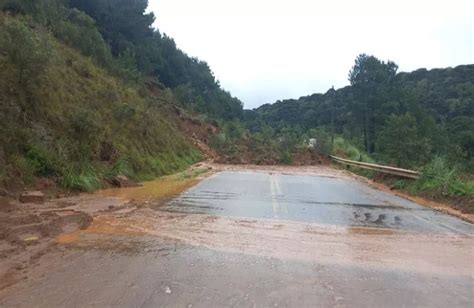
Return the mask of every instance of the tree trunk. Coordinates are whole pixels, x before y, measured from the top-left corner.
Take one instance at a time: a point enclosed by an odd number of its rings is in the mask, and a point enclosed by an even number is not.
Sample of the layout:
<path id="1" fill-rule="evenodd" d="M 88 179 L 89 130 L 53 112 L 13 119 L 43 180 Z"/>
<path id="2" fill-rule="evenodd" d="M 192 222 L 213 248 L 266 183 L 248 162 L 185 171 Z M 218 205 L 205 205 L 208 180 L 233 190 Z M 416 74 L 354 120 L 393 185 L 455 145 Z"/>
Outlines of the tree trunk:
<path id="1" fill-rule="evenodd" d="M 366 153 L 368 150 L 368 146 L 367 131 L 367 127 L 365 119 L 365 116 L 364 119 L 363 133 L 364 139 L 364 146 Z"/>
<path id="2" fill-rule="evenodd" d="M 375 109 L 373 100 L 371 100 L 370 105 L 370 111 L 369 130 L 369 148 L 368 152 L 371 154 L 375 152 L 375 113 L 374 109 Z"/>
<path id="3" fill-rule="evenodd" d="M 369 148 L 369 153 L 371 153 L 371 154 L 375 152 L 375 121 L 373 115 L 372 116 L 370 121 L 369 132 L 369 141 L 370 139 Z"/>

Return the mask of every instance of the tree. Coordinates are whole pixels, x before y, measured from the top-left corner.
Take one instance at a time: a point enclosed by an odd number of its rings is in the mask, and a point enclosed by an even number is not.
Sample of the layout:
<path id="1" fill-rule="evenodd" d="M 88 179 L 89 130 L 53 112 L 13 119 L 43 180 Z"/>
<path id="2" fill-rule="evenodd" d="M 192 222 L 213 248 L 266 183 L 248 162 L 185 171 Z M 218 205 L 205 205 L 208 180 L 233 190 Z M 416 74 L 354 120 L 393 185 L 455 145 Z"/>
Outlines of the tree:
<path id="1" fill-rule="evenodd" d="M 70 0 L 70 6 L 83 11 L 94 19 L 97 23 L 98 28 L 105 40 L 109 45 L 114 55 L 117 56 L 127 49 L 139 44 L 148 38 L 152 37 L 154 32 L 152 26 L 155 20 L 153 13 L 145 13 L 148 6 L 148 0 Z"/>
<path id="2" fill-rule="evenodd" d="M 431 148 L 429 139 L 420 135 L 416 119 L 410 114 L 407 113 L 399 116 L 395 115 L 392 115 L 388 118 L 380 135 L 381 150 L 390 160 L 395 162 L 397 166 L 406 167 L 410 167 L 417 166 L 421 163 L 425 163 L 429 160 Z"/>
<path id="3" fill-rule="evenodd" d="M 22 22 L 15 19 L 9 21 L 5 28 L 5 32 L 0 34 L 0 50 L 5 51 L 8 61 L 15 66 L 17 73 L 17 82 L 20 90 L 25 91 L 30 94 L 32 87 L 36 86 L 36 82 L 41 78 L 48 65 L 50 57 L 49 39 L 45 36 L 41 37 L 37 35 L 28 27 Z"/>
<path id="4" fill-rule="evenodd" d="M 452 138 L 460 147 L 462 151 L 463 156 L 468 160 L 474 159 L 474 117 L 460 116 L 455 118 L 450 122 L 449 126 L 449 130 Z"/>
<path id="5" fill-rule="evenodd" d="M 364 138 L 364 145 L 367 152 L 374 153 L 376 148 L 376 131 L 382 119 L 379 116 L 379 111 L 381 104 L 389 94 L 390 88 L 395 78 L 398 67 L 394 62 L 389 61 L 386 63 L 373 56 L 362 54 L 356 58 L 355 63 L 349 73 L 349 80 L 352 86 L 354 97 L 354 102 L 351 107 L 357 121 L 362 130 Z"/>
<path id="6" fill-rule="evenodd" d="M 66 19 L 60 22 L 60 25 L 55 32 L 56 36 L 65 43 L 81 51 L 84 55 L 93 57 L 95 59 L 102 65 L 106 65 L 110 64 L 111 58 L 110 52 L 101 35 L 97 29 L 94 20 L 83 12 L 73 8 L 67 15 Z"/>

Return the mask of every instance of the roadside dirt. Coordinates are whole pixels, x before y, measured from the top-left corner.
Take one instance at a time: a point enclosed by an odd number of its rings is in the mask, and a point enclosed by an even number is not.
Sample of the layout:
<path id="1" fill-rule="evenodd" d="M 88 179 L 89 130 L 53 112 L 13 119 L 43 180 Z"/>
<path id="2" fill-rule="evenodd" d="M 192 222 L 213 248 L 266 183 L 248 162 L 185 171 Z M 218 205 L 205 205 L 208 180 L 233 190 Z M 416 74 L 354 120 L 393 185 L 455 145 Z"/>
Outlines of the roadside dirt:
<path id="1" fill-rule="evenodd" d="M 59 202 L 52 202 L 44 205 L 26 204 L 22 204 L 14 200 L 4 198 L 0 200 L 0 290 L 19 281 L 26 272 L 27 268 L 32 265 L 44 254 L 50 249 L 50 243 L 52 239 L 62 233 L 87 228 L 92 221 L 92 217 L 88 214 L 83 212 L 70 210 L 64 212 L 62 209 L 63 204 Z"/>
<path id="2" fill-rule="evenodd" d="M 235 152 L 232 154 L 219 153 L 219 156 L 214 161 L 221 164 L 254 165 L 252 164 L 267 166 L 282 165 L 281 153 L 279 153 L 270 149 L 256 152 L 251 144 L 249 144 L 249 140 L 241 140 L 235 142 Z M 305 166 L 330 165 L 330 160 L 325 156 L 319 154 L 313 150 L 307 149 L 301 149 L 294 153 L 291 153 L 291 163 L 287 164 L 290 166 Z"/>
<path id="3" fill-rule="evenodd" d="M 180 129 L 182 131 L 190 138 L 195 146 L 203 153 L 207 160 L 215 161 L 219 159 L 219 155 L 210 147 L 210 137 L 215 135 L 217 132 L 217 128 L 209 124 L 194 118 L 184 113 L 180 113 L 178 119 L 179 121 L 177 122 Z"/>
<path id="4" fill-rule="evenodd" d="M 333 168 L 329 165 L 298 166 L 286 165 L 258 165 L 248 164 L 244 165 L 224 164 L 207 162 L 202 164 L 211 168 L 215 171 L 242 171 L 271 172 L 276 172 L 284 174 L 303 175 L 310 175 L 328 177 L 351 177 L 352 173 L 346 171 L 341 169 L 337 169 Z"/>
<path id="5" fill-rule="evenodd" d="M 457 200 L 431 200 L 422 196 L 415 196 L 403 191 L 393 189 L 383 181 L 377 180 L 373 180 L 348 172 L 351 176 L 379 190 L 390 193 L 431 209 L 456 217 L 468 222 L 474 223 L 474 213 L 471 211 L 466 211 L 466 208 L 472 207 L 473 202 L 472 198 L 460 198 Z"/>
<path id="6" fill-rule="evenodd" d="M 105 214 L 125 215 L 133 212 L 140 208 L 154 205 L 158 206 L 162 202 L 178 194 L 184 190 L 196 184 L 203 178 L 212 173 L 209 166 L 204 167 L 202 164 L 198 164 L 182 173 L 145 183 L 139 187 L 103 190 L 94 194 L 83 194 L 47 200 L 44 204 L 37 204 L 21 203 L 15 199 L 11 198 L 0 197 L 0 290 L 16 283 L 25 278 L 29 269 L 37 263 L 41 256 L 57 248 L 56 237 L 66 234 L 65 241 L 74 241 L 74 232 L 90 228 L 92 221 Z"/>
<path id="7" fill-rule="evenodd" d="M 401 195 L 405 195 L 413 200 L 418 200 L 423 203 L 432 208 L 446 208 L 442 211 L 455 213 L 466 214 L 468 218 L 470 215 L 474 215 L 474 196 L 468 196 L 448 197 L 438 193 L 421 192 L 416 195 L 411 194 L 407 191 L 402 191 L 394 189 L 399 178 L 388 174 L 383 174 L 379 173 L 372 180 L 376 185 L 380 184 L 383 186 L 389 187 L 394 192 Z M 466 178 L 466 180 L 472 180 L 472 178 Z"/>

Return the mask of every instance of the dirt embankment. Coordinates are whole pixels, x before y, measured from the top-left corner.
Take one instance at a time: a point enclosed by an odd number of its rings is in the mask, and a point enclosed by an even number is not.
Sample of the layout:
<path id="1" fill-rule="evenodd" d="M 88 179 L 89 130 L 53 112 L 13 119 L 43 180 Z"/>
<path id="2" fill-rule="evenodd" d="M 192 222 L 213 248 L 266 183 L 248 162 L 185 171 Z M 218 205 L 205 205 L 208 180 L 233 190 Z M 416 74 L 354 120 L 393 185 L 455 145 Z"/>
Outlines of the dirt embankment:
<path id="1" fill-rule="evenodd" d="M 178 124 L 181 131 L 182 131 L 191 139 L 193 143 L 204 155 L 207 160 L 215 161 L 219 159 L 219 154 L 211 148 L 210 142 L 210 138 L 217 133 L 217 128 L 207 123 L 205 123 L 197 119 L 193 118 L 188 115 L 181 113 L 179 116 L 179 120 Z"/>
<path id="2" fill-rule="evenodd" d="M 174 118 L 178 128 L 188 136 L 191 141 L 204 155 L 207 161 L 223 164 L 252 165 L 263 165 L 267 166 L 278 165 L 306 166 L 317 165 L 326 165 L 330 164 L 330 160 L 324 155 L 322 155 L 313 150 L 307 149 L 301 149 L 294 153 L 291 153 L 290 157 L 286 163 L 282 161 L 281 152 L 270 149 L 254 147 L 249 139 L 242 139 L 234 141 L 233 145 L 228 145 L 226 149 L 216 150 L 212 144 L 212 140 L 219 132 L 219 128 L 205 121 L 201 120 L 198 116 L 194 116 L 175 104 L 170 103 L 163 106 L 169 118 Z M 232 152 L 227 148 L 233 148 Z"/>
<path id="3" fill-rule="evenodd" d="M 251 171 L 269 173 L 267 172 L 272 172 L 284 174 L 299 175 L 304 175 L 326 177 L 347 177 L 352 174 L 344 170 L 332 168 L 330 165 L 316 165 L 312 166 L 306 165 L 297 166 L 287 165 L 267 165 L 245 164 L 234 164 L 212 163 L 208 162 L 203 164 L 203 166 L 208 166 L 214 171 Z"/>
<path id="4" fill-rule="evenodd" d="M 249 140 L 238 140 L 232 146 L 232 151 L 228 150 L 228 149 L 220 151 L 219 156 L 215 161 L 222 164 L 251 165 L 259 165 L 270 166 L 277 165 L 300 166 L 326 165 L 330 164 L 330 160 L 326 156 L 322 155 L 311 149 L 300 149 L 295 152 L 288 154 L 288 157 L 283 157 L 281 151 L 269 148 L 260 148 L 254 149 Z"/>

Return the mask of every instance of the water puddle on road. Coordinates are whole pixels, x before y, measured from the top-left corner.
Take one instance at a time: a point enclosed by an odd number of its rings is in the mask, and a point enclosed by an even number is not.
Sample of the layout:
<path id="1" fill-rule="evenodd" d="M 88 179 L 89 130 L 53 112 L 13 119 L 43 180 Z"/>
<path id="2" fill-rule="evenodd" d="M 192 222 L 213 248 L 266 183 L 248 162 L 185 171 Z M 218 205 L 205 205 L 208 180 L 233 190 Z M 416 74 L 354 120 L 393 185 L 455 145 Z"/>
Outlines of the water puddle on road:
<path id="1" fill-rule="evenodd" d="M 196 178 L 181 179 L 176 177 L 171 176 L 147 182 L 142 183 L 143 186 L 123 188 L 114 188 L 102 190 L 95 193 L 95 196 L 100 197 L 114 197 L 124 199 L 144 202 L 159 201 L 168 199 L 177 195 L 187 189 L 197 184 L 200 180 Z"/>
<path id="2" fill-rule="evenodd" d="M 141 186 L 135 187 L 105 189 L 95 193 L 87 200 L 87 204 L 105 200 L 110 204 L 110 199 L 122 200 L 126 203 L 122 203 L 108 214 L 102 214 L 94 217 L 93 223 L 86 230 L 78 230 L 71 233 L 62 234 L 56 238 L 56 242 L 60 244 L 74 244 L 80 242 L 90 235 L 131 236 L 141 236 L 147 234 L 141 230 L 149 222 L 147 219 L 135 220 L 133 224 L 124 224 L 120 220 L 121 217 L 126 217 L 138 207 L 146 206 L 155 207 L 161 206 L 167 201 L 200 182 L 202 177 L 193 175 L 205 173 L 198 170 L 199 172 L 193 171 L 189 175 L 189 171 L 176 175 L 164 177 L 151 181 L 142 183 Z"/>
<path id="3" fill-rule="evenodd" d="M 56 238 L 56 242 L 60 244 L 75 244 L 83 240 L 89 235 L 99 235 L 122 236 L 141 236 L 146 235 L 146 232 L 142 231 L 143 226 L 140 222 L 136 222 L 132 224 L 124 223 L 122 222 L 114 216 L 108 216 L 104 215 L 96 217 L 91 225 L 87 229 L 83 230 L 78 230 L 71 233 L 62 234 Z"/>

